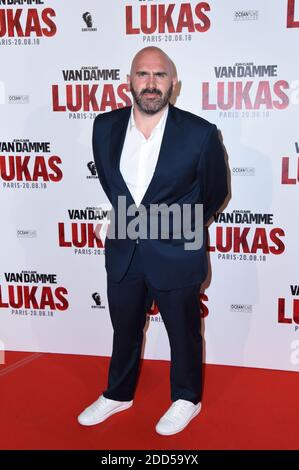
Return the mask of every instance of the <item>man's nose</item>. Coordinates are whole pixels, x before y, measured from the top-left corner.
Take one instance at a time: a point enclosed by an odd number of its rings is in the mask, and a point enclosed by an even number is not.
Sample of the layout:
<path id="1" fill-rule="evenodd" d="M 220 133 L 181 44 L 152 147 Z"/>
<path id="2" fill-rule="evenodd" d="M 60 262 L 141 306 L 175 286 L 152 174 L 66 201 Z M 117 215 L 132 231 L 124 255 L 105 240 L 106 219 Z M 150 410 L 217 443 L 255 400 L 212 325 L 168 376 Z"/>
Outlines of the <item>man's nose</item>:
<path id="1" fill-rule="evenodd" d="M 156 75 L 155 77 L 154 73 L 152 73 L 148 75 L 147 87 L 152 88 L 156 86 Z"/>

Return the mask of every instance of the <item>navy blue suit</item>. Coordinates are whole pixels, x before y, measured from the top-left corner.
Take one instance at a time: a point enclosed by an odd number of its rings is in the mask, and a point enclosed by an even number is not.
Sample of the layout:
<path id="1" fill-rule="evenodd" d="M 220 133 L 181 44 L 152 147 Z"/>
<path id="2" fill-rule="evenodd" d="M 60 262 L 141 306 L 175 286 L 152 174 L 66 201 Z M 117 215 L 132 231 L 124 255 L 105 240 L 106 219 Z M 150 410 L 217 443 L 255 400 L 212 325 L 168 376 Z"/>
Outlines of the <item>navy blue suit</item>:
<path id="1" fill-rule="evenodd" d="M 201 353 L 202 347 L 200 329 L 199 289 L 207 274 L 206 237 L 202 248 L 195 250 L 184 250 L 185 239 L 172 239 L 171 234 L 169 239 L 123 239 L 105 238 L 105 264 L 107 272 L 107 288 L 109 308 L 114 331 L 113 350 L 110 366 L 108 387 L 104 394 L 107 398 L 124 401 L 133 399 L 137 378 L 138 366 L 149 299 L 155 298 L 169 337 L 171 352 L 171 400 L 182 398 L 197 403 L 201 398 Z M 141 203 L 148 211 L 151 204 L 184 205 L 203 204 L 204 222 L 208 221 L 223 203 L 227 195 L 227 172 L 223 147 L 219 139 L 217 127 L 202 118 L 170 105 L 159 155 L 154 174 Z M 131 111 L 131 106 L 96 116 L 93 131 L 93 154 L 100 182 L 117 215 L 117 196 L 126 196 L 126 207 L 135 203 L 120 172 L 120 159 Z M 133 215 L 126 218 L 126 225 L 133 219 Z M 190 225 L 194 228 L 193 218 Z"/>

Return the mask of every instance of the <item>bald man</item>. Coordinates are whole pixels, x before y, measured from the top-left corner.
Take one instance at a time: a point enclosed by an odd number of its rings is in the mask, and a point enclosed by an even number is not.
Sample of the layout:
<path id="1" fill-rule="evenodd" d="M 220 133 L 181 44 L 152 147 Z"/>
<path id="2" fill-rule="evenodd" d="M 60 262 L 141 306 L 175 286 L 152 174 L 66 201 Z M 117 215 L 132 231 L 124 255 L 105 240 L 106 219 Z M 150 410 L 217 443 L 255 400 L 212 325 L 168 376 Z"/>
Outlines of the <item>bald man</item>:
<path id="1" fill-rule="evenodd" d="M 108 232 L 105 243 L 105 265 L 107 272 L 107 292 L 110 315 L 114 331 L 112 356 L 109 369 L 108 386 L 98 399 L 79 415 L 78 420 L 81 425 L 89 426 L 101 423 L 111 416 L 132 406 L 136 388 L 146 315 L 153 298 L 157 304 L 169 338 L 171 354 L 170 386 L 172 404 L 156 425 L 156 432 L 162 435 L 172 435 L 183 430 L 201 410 L 202 384 L 202 340 L 200 328 L 200 311 L 199 298 L 200 286 L 207 274 L 206 237 L 204 226 L 223 203 L 227 195 L 227 173 L 223 148 L 218 137 L 217 127 L 201 117 L 179 109 L 170 104 L 170 99 L 177 80 L 173 63 L 163 51 L 156 47 L 146 47 L 137 53 L 132 62 L 130 74 L 127 78 L 134 105 L 96 116 L 93 129 L 93 151 L 99 179 L 114 211 L 113 230 Z M 150 224 L 160 220 L 153 208 L 174 208 L 172 225 L 166 235 L 159 226 L 157 236 L 152 236 Z M 198 229 L 198 207 L 202 207 L 202 243 L 187 247 L 190 231 L 196 239 Z M 188 206 L 190 210 L 189 233 L 182 231 L 178 212 Z M 145 224 L 145 232 L 132 232 L 132 222 L 137 219 L 139 225 Z M 125 221 L 126 232 L 120 234 L 119 217 L 121 211 Z M 165 223 L 165 214 L 169 216 L 166 210 L 160 217 Z M 125 201 L 123 206 L 119 203 L 122 197 Z"/>

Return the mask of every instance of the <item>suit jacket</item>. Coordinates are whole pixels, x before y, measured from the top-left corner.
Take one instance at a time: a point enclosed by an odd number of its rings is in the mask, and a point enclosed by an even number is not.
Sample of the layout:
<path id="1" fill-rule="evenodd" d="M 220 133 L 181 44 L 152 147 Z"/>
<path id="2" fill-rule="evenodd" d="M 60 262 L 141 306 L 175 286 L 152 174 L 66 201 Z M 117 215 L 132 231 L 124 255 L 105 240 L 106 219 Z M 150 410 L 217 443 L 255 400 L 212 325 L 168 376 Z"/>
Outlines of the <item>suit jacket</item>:
<path id="1" fill-rule="evenodd" d="M 195 204 L 203 204 L 204 222 L 207 222 L 223 203 L 228 193 L 227 182 L 227 171 L 222 143 L 219 141 L 217 127 L 203 118 L 170 105 L 157 164 L 151 181 L 141 202 L 148 214 L 151 204 L 178 204 L 181 208 L 183 204 L 190 204 L 193 210 Z M 179 239 L 162 239 L 160 229 L 157 239 L 138 239 L 139 247 L 143 258 L 146 277 L 149 283 L 157 289 L 162 290 L 174 289 L 203 282 L 207 274 L 206 233 L 204 229 L 204 242 L 202 248 L 195 250 L 184 250 L 184 235 Z M 120 171 L 120 159 L 131 111 L 131 106 L 98 115 L 95 119 L 93 129 L 93 153 L 99 179 L 104 190 L 115 211 L 116 219 L 118 218 L 117 207 L 118 196 L 126 196 L 126 207 L 135 203 Z M 118 282 L 124 277 L 133 253 L 136 241 L 129 238 L 109 238 L 109 232 L 105 242 L 105 267 L 112 280 Z M 138 214 L 126 215 L 126 224 L 130 223 Z M 191 210 L 192 215 L 191 225 L 194 229 L 194 211 Z"/>

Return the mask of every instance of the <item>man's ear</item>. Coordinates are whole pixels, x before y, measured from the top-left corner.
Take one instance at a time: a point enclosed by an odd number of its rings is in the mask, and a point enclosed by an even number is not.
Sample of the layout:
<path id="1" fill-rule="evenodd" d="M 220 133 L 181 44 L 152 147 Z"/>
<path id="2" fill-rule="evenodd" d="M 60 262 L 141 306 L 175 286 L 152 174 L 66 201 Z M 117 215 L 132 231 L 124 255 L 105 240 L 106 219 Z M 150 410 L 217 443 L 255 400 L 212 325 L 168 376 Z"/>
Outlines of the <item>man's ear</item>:
<path id="1" fill-rule="evenodd" d="M 127 83 L 130 88 L 130 85 L 131 79 L 129 74 L 128 73 L 126 77 L 127 79 Z"/>

